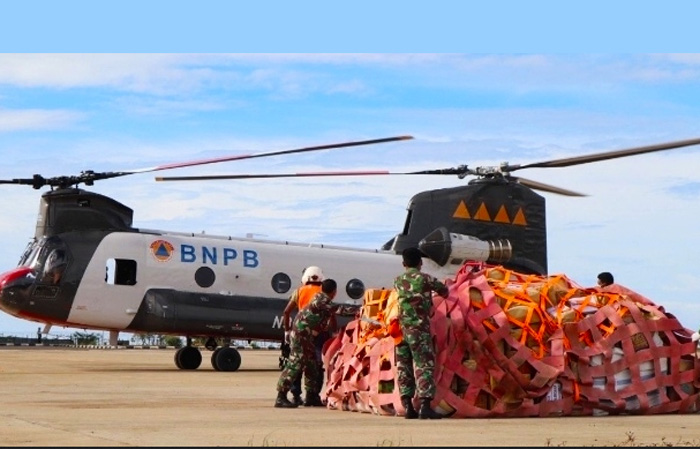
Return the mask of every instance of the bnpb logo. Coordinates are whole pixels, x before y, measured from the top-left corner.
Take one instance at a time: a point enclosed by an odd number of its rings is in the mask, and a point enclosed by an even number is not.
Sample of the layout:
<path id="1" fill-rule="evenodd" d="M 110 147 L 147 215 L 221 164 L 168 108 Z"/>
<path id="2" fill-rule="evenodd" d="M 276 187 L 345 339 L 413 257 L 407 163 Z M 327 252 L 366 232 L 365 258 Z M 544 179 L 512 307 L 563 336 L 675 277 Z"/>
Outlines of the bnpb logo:
<path id="1" fill-rule="evenodd" d="M 149 247 L 152 254 L 157 261 L 162 262 L 166 262 L 170 260 L 174 251 L 174 246 L 170 242 L 163 240 L 157 240 L 152 242 Z"/>

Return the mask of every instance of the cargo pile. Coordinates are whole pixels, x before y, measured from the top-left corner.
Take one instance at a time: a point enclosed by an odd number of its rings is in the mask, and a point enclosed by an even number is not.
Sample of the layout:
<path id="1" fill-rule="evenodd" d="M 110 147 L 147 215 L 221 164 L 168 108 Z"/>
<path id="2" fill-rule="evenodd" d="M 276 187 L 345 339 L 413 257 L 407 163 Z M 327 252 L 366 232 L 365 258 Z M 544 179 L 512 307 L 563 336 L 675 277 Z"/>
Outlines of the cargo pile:
<path id="1" fill-rule="evenodd" d="M 453 279 L 447 280 L 450 294 L 447 300 L 434 295 L 434 313 L 431 324 L 436 350 L 436 374 L 437 393 L 432 405 L 435 410 L 448 417 L 515 417 L 679 413 L 695 413 L 700 410 L 698 381 L 700 368 L 690 330 L 683 327 L 675 317 L 642 295 L 618 285 L 604 289 L 583 288 L 564 275 L 528 275 L 485 264 L 465 264 Z M 330 409 L 365 412 L 382 415 L 402 415 L 404 411 L 399 397 L 394 362 L 394 347 L 400 336 L 395 325 L 398 308 L 395 292 L 388 290 L 367 290 L 360 315 L 325 348 L 324 357 L 327 380 L 324 395 Z"/>

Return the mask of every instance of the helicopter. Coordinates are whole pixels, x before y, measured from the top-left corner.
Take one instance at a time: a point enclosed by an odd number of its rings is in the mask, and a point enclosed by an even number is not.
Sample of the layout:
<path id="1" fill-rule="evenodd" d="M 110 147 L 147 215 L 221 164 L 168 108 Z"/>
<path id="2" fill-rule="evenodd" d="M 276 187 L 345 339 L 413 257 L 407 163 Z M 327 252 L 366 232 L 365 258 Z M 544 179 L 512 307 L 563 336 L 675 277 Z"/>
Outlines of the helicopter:
<path id="1" fill-rule="evenodd" d="M 230 342 L 241 339 L 283 342 L 282 311 L 305 266 L 320 265 L 327 277 L 334 277 L 340 286 L 337 299 L 348 320 L 359 307 L 368 288 L 390 288 L 401 266 L 401 253 L 405 248 L 418 246 L 424 254 L 423 271 L 442 279 L 452 277 L 467 260 L 501 265 L 521 272 L 547 274 L 545 199 L 536 190 L 570 196 L 584 194 L 511 175 L 514 171 L 530 168 L 562 167 L 700 144 L 700 138 L 527 164 L 472 168 L 465 165 L 452 168 L 409 172 L 392 172 L 387 170 L 193 176 L 157 176 L 155 181 L 194 181 L 333 176 L 420 175 L 456 175 L 460 180 L 473 175 L 466 185 L 422 192 L 411 197 L 403 230 L 376 250 L 296 242 L 209 235 L 133 227 L 133 210 L 115 199 L 81 188 L 102 180 L 201 165 L 410 140 L 412 135 L 204 159 L 132 170 L 97 172 L 89 170 L 70 176 L 0 179 L 0 184 L 28 185 L 35 189 L 51 187 L 41 195 L 37 225 L 33 236 L 16 267 L 0 275 L 0 309 L 16 317 L 45 324 L 44 334 L 54 325 L 110 331 L 110 344 L 116 345 L 119 332 L 167 334 L 186 337 L 186 345 L 175 352 L 174 361 L 178 369 L 191 370 L 201 367 L 202 351 L 191 343 L 195 337 L 204 338 L 215 371 L 237 371 L 241 364 L 241 354 Z"/>

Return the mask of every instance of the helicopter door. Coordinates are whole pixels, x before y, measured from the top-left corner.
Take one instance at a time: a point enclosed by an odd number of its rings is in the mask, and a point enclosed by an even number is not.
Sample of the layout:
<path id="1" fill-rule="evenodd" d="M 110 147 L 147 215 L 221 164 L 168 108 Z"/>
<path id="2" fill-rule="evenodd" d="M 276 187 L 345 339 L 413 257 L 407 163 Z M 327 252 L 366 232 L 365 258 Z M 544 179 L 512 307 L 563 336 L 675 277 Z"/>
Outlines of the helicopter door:
<path id="1" fill-rule="evenodd" d="M 105 282 L 110 285 L 136 285 L 137 264 L 136 260 L 111 258 L 107 260 L 106 267 Z"/>

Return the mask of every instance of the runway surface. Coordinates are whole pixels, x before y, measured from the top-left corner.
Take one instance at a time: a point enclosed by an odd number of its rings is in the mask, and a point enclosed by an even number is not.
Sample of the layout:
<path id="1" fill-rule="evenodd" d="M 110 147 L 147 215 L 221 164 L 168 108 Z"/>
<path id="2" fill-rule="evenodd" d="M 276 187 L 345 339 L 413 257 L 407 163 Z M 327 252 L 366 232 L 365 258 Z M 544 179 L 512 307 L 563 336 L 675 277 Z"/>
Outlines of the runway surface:
<path id="1" fill-rule="evenodd" d="M 696 415 L 482 419 L 413 420 L 321 408 L 277 409 L 273 407 L 278 370 L 278 350 L 241 350 L 243 361 L 238 372 L 216 372 L 211 366 L 208 351 L 204 351 L 202 366 L 196 371 L 181 371 L 174 366 L 174 349 L 98 349 L 5 347 L 0 349 L 0 446 L 696 446 L 700 445 L 700 417 Z"/>

